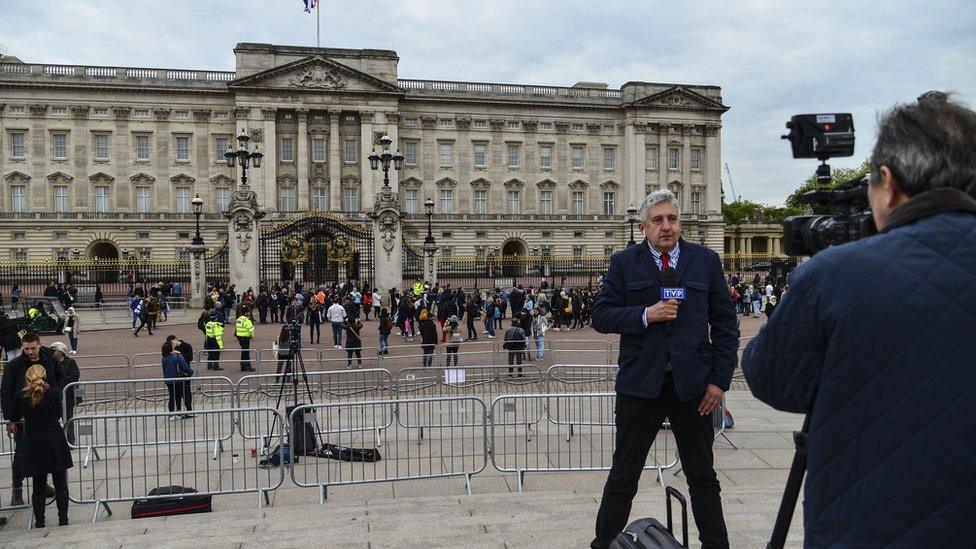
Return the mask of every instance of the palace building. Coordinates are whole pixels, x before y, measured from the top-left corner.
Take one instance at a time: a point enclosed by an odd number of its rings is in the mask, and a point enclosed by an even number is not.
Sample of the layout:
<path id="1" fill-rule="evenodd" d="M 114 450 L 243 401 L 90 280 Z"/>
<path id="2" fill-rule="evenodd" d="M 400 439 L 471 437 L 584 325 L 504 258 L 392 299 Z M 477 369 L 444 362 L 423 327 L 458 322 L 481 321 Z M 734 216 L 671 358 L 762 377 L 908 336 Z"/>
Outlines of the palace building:
<path id="1" fill-rule="evenodd" d="M 403 218 L 403 244 L 419 248 L 427 233 L 426 199 L 434 201 L 432 224 L 442 262 L 461 256 L 548 254 L 603 255 L 625 246 L 630 238 L 627 208 L 638 206 L 649 191 L 666 186 L 680 196 L 685 237 L 722 251 L 721 180 L 721 119 L 725 110 L 719 86 L 632 81 L 614 89 L 603 83 L 580 82 L 568 87 L 403 79 L 398 73 L 396 51 L 319 48 L 240 43 L 235 47 L 235 71 L 36 64 L 10 57 L 0 58 L 0 232 L 0 259 L 17 260 L 64 258 L 118 258 L 122 254 L 141 259 L 184 258 L 195 225 L 190 201 L 197 195 L 206 202 L 200 224 L 208 246 L 227 239 L 227 209 L 241 171 L 228 166 L 223 154 L 243 130 L 265 155 L 262 167 L 248 170 L 248 182 L 265 214 L 264 228 L 319 210 L 346 224 L 368 226 L 384 173 L 372 170 L 368 159 L 382 135 L 388 135 L 404 157 L 403 170 L 389 172 Z"/>

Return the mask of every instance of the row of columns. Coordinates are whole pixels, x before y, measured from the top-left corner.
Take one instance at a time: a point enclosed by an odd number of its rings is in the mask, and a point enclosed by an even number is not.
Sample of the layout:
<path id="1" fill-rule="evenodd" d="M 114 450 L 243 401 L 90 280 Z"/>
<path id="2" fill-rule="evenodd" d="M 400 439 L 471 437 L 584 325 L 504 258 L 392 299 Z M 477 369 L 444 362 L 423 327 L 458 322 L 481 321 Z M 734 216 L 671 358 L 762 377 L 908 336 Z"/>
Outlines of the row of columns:
<path id="1" fill-rule="evenodd" d="M 765 253 L 776 256 L 782 255 L 782 237 L 776 236 L 766 236 L 767 244 L 765 252 L 754 252 L 752 245 L 754 237 L 735 237 L 731 238 L 730 243 L 732 249 L 727 251 L 727 253 L 738 254 L 742 254 Z"/>

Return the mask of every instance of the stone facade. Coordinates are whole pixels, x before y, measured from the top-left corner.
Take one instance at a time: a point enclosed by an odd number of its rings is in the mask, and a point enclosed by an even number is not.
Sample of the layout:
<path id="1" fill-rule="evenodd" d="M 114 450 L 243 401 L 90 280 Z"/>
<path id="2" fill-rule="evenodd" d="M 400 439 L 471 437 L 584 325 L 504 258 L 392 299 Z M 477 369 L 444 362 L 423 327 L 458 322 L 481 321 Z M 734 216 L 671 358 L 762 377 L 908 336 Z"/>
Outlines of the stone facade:
<path id="1" fill-rule="evenodd" d="M 209 245 L 224 239 L 229 225 L 221 210 L 229 205 L 239 171 L 226 165 L 222 152 L 243 129 L 266 156 L 263 167 L 249 171 L 249 183 L 269 224 L 307 210 L 326 210 L 366 224 L 384 175 L 369 168 L 368 157 L 382 134 L 388 134 L 406 157 L 404 170 L 389 173 L 403 213 L 403 238 L 418 248 L 427 231 L 422 202 L 429 197 L 435 201 L 434 234 L 444 255 L 482 254 L 493 249 L 518 254 L 537 247 L 568 254 L 580 246 L 587 255 L 623 247 L 629 238 L 626 210 L 655 188 L 668 186 L 681 196 L 686 237 L 723 249 L 723 225 L 720 211 L 721 117 L 726 110 L 718 87 L 628 81 L 620 90 L 589 82 L 567 87 L 399 79 L 394 51 L 296 47 L 238 43 L 235 72 L 25 64 L 0 60 L 0 235 L 0 258 L 47 257 L 73 249 L 91 257 L 123 249 L 150 257 L 172 257 L 186 249 L 194 227 L 190 201 L 197 194 L 206 201 L 202 234 Z"/>

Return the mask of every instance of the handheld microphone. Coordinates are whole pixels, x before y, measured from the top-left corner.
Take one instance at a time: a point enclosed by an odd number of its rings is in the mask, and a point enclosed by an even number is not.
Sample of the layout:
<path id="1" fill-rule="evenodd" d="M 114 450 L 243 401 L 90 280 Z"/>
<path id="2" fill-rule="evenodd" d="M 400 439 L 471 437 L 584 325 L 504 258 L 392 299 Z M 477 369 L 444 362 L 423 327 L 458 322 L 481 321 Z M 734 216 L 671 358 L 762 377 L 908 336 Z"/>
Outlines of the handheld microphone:
<path id="1" fill-rule="evenodd" d="M 677 274 L 674 268 L 669 266 L 662 270 L 661 276 L 662 282 L 662 286 L 660 290 L 660 299 L 663 301 L 672 300 L 676 300 L 680 302 L 686 300 L 686 288 L 677 286 Z M 672 321 L 666 321 L 666 335 L 670 336 L 672 331 Z"/>

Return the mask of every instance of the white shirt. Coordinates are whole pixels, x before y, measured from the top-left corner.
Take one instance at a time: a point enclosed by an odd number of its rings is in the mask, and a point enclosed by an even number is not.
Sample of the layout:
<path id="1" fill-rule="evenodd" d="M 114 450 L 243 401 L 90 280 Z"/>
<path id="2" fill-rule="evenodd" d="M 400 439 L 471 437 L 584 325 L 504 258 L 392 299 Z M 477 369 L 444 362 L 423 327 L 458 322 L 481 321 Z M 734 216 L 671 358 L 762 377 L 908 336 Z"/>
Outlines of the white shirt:
<path id="1" fill-rule="evenodd" d="M 379 292 L 373 292 L 372 295 L 372 306 L 375 307 L 381 307 L 381 296 Z"/>
<path id="2" fill-rule="evenodd" d="M 767 297 L 769 297 L 773 295 L 773 289 L 774 291 L 773 285 L 769 284 L 765 287 L 765 293 Z"/>
<path id="3" fill-rule="evenodd" d="M 343 306 L 337 302 L 330 306 L 327 311 L 327 315 L 330 322 L 336 322 L 340 323 L 343 322 L 347 315 L 345 310 Z"/>

